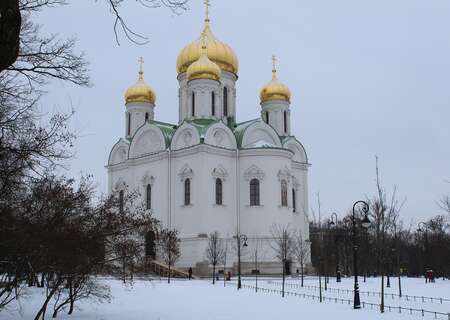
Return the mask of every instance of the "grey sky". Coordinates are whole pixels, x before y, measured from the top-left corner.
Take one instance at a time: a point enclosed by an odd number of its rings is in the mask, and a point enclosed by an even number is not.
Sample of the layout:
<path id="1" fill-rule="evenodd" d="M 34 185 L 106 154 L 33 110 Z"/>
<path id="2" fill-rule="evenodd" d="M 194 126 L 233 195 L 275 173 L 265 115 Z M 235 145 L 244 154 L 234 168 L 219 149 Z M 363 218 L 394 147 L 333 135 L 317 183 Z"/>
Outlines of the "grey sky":
<path id="1" fill-rule="evenodd" d="M 341 216 L 355 201 L 375 193 L 375 155 L 379 155 L 382 180 L 388 191 L 397 184 L 400 198 L 408 198 L 402 213 L 405 220 L 426 218 L 439 212 L 435 201 L 450 189 L 450 151 L 450 0 L 388 0 L 366 1 L 357 0 L 271 1 L 213 0 L 211 10 L 212 30 L 218 38 L 232 46 L 239 58 L 240 66 L 237 88 L 237 120 L 242 121 L 259 116 L 259 90 L 270 79 L 271 55 L 276 54 L 279 61 L 279 77 L 292 91 L 292 131 L 305 146 L 312 166 L 310 170 L 310 200 L 312 206 L 318 190 L 321 196 L 323 215 L 335 211 Z M 106 191 L 106 172 L 104 168 L 111 146 L 124 134 L 124 90 L 136 81 L 139 55 L 145 58 L 145 80 L 155 89 L 157 96 L 156 119 L 176 123 L 178 116 L 178 102 L 175 64 L 178 53 L 187 43 L 198 37 L 202 28 L 203 10 L 202 0 L 191 0 L 190 10 L 178 17 L 166 9 L 144 9 L 131 0 L 124 14 L 131 28 L 151 38 L 146 46 L 137 46 L 122 38 L 120 47 L 115 42 L 112 27 L 113 21 L 103 1 L 74 1 L 63 8 L 46 10 L 39 18 L 46 31 L 59 33 L 63 36 L 78 36 L 80 49 L 87 53 L 94 87 L 89 89 L 75 88 L 67 84 L 53 83 L 45 100 L 45 110 L 66 109 L 73 103 L 77 113 L 72 124 L 81 136 L 76 143 L 76 158 L 71 161 L 70 174 L 93 173 L 101 191 Z"/>

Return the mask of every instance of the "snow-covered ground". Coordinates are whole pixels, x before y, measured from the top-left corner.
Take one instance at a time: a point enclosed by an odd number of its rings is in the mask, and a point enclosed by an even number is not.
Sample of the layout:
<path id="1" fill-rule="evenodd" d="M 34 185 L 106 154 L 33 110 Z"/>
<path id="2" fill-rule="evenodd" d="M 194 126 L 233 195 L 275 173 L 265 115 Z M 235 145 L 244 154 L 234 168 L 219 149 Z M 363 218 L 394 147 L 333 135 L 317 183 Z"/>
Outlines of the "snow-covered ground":
<path id="1" fill-rule="evenodd" d="M 232 283 L 224 287 L 222 282 L 212 285 L 209 280 L 175 280 L 170 284 L 163 280 L 150 281 L 136 280 L 132 287 L 128 285 L 124 286 L 119 280 L 105 280 L 111 287 L 111 292 L 114 297 L 111 303 L 97 304 L 90 302 L 84 302 L 78 305 L 78 308 L 72 316 L 66 316 L 63 311 L 57 319 L 109 320 L 194 319 L 198 320 L 227 319 L 289 319 L 293 318 L 316 319 L 344 319 L 348 320 L 357 319 L 371 320 L 380 319 L 390 320 L 415 319 L 434 319 L 434 316 L 428 315 L 423 318 L 418 315 L 412 316 L 406 313 L 388 312 L 382 315 L 376 310 L 365 309 L 353 310 L 351 305 L 329 302 L 321 303 L 316 300 L 302 298 L 298 296 L 288 296 L 282 299 L 278 293 L 262 292 L 257 293 L 250 289 L 245 289 L 238 291 Z M 39 303 L 43 300 L 42 291 L 34 288 L 28 291 L 29 297 L 25 298 L 8 310 L 0 312 L 0 320 L 25 319 L 32 319 Z M 424 283 L 423 279 L 409 279 L 403 278 L 404 294 L 431 296 L 450 298 L 450 281 L 439 280 L 435 283 L 429 285 Z M 379 291 L 379 279 L 368 279 L 366 283 L 361 282 L 361 291 Z M 329 287 L 352 289 L 352 279 L 345 279 L 339 284 L 332 278 L 329 283 Z M 427 308 L 434 307 L 438 311 L 450 312 L 450 302 L 442 303 L 426 303 Z M 264 288 L 279 288 L 274 283 L 268 283 L 269 279 L 260 279 L 259 285 Z M 299 289 L 291 287 L 286 289 L 292 292 L 316 294 L 315 290 Z M 304 284 L 311 285 L 319 284 L 317 278 L 307 278 Z M 246 277 L 243 284 L 254 285 L 254 280 Z M 392 285 L 388 292 L 397 293 L 393 278 Z M 298 284 L 299 280 L 290 278 L 287 282 Z M 361 301 L 368 301 L 366 296 L 361 295 Z M 399 300 L 386 299 L 386 304 Z M 422 304 L 416 301 L 414 306 L 420 308 Z M 324 292 L 324 296 L 330 296 L 330 292 Z M 343 298 L 347 298 L 351 295 L 339 295 Z"/>

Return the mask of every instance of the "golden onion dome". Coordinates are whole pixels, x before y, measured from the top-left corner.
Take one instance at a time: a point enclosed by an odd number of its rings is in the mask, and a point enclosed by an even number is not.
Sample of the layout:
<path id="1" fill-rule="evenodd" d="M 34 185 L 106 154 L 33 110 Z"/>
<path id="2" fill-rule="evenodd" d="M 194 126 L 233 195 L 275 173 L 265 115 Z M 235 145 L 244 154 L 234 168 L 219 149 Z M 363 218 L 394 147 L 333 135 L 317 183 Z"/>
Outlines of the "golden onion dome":
<path id="1" fill-rule="evenodd" d="M 200 37 L 200 38 L 189 44 L 182 49 L 178 55 L 176 67 L 178 74 L 186 72 L 189 66 L 200 58 L 202 51 L 202 37 L 206 38 L 207 54 L 208 58 L 219 66 L 222 71 L 227 71 L 236 74 L 238 73 L 238 60 L 236 55 L 231 47 L 225 43 L 218 40 L 214 35 L 211 30 L 209 22 L 210 22 L 208 15 L 208 9 L 206 15 L 204 28 Z M 209 4 L 206 1 L 206 7 L 207 9 Z"/>
<path id="2" fill-rule="evenodd" d="M 273 61 L 272 77 L 271 81 L 262 88 L 260 92 L 260 99 L 261 103 L 269 101 L 278 100 L 290 102 L 291 93 L 288 87 L 277 79 L 277 71 L 275 65 L 275 57 L 273 57 Z"/>
<path id="3" fill-rule="evenodd" d="M 140 59 L 141 65 L 137 82 L 132 86 L 128 88 L 125 94 L 125 100 L 126 104 L 133 102 L 142 102 L 146 103 L 155 104 L 156 98 L 155 92 L 150 86 L 145 83 L 144 78 L 144 74 L 142 66 L 142 59 Z"/>
<path id="4" fill-rule="evenodd" d="M 188 80 L 202 79 L 219 80 L 221 75 L 221 70 L 219 66 L 208 58 L 207 52 L 206 42 L 204 38 L 204 43 L 202 47 L 202 52 L 200 58 L 196 61 L 189 65 L 186 72 Z"/>

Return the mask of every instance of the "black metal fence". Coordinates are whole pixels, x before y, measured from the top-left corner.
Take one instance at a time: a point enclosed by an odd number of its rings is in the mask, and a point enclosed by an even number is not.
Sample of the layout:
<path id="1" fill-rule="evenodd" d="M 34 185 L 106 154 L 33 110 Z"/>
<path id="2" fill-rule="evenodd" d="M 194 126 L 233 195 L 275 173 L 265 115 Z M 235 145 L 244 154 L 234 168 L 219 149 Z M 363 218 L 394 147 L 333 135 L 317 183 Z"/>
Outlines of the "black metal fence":
<path id="1" fill-rule="evenodd" d="M 424 302 L 439 303 L 450 302 L 450 299 L 439 297 L 418 296 L 412 295 L 402 295 L 401 298 L 398 294 L 390 293 L 385 293 L 384 295 L 385 297 L 395 299 L 395 298 L 404 299 L 407 301 L 419 301 Z M 303 287 L 299 284 L 285 283 L 285 285 L 292 288 L 303 288 L 315 290 L 319 290 L 319 286 L 305 285 Z M 353 289 L 344 289 L 332 288 L 328 287 L 327 289 L 331 292 L 353 294 Z M 381 292 L 367 291 L 360 291 L 360 295 L 375 296 L 381 297 Z M 269 280 L 268 283 L 277 285 L 281 285 L 281 282 Z"/>
<path id="2" fill-rule="evenodd" d="M 405 313 L 411 315 L 415 315 L 424 317 L 426 316 L 430 316 L 435 319 L 444 320 L 450 320 L 450 313 L 439 312 L 422 309 L 410 308 L 398 306 L 394 306 L 384 305 L 385 311 L 392 312 Z M 258 292 L 265 293 L 276 293 L 281 295 L 282 291 L 278 289 L 260 287 L 260 286 L 257 287 L 252 285 L 242 284 L 242 288 L 247 289 L 252 289 Z M 314 300 L 320 301 L 320 296 L 309 294 L 297 292 L 291 292 L 285 290 L 284 292 L 285 296 L 290 296 L 302 298 L 306 298 Z M 322 301 L 327 302 L 331 302 L 351 305 L 354 301 L 350 299 L 334 298 L 322 296 Z M 361 302 L 361 307 L 365 309 L 375 309 L 380 310 L 380 304 L 374 303 L 365 302 Z M 227 285 L 237 286 L 238 285 L 232 282 L 228 282 Z M 277 284 L 277 282 L 271 281 L 267 281 L 273 284 Z"/>

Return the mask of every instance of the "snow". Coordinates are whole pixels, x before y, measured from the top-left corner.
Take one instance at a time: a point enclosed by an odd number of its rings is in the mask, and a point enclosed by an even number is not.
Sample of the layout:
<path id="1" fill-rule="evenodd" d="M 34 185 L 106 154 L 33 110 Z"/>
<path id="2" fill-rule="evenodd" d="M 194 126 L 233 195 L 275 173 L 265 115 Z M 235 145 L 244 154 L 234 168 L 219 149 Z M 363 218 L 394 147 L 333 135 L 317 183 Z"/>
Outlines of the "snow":
<path id="1" fill-rule="evenodd" d="M 359 319 L 370 320 L 435 319 L 430 315 L 424 317 L 395 312 L 387 312 L 382 315 L 376 310 L 365 309 L 353 310 L 351 305 L 331 302 L 321 303 L 316 300 L 307 299 L 296 296 L 288 296 L 283 298 L 277 293 L 256 292 L 250 289 L 237 290 L 233 282 L 224 287 L 222 281 L 213 286 L 209 280 L 174 280 L 169 284 L 164 280 L 135 280 L 132 286 L 123 284 L 116 280 L 105 280 L 111 287 L 113 298 L 112 303 L 97 304 L 87 301 L 80 303 L 72 316 L 67 316 L 63 311 L 57 319 L 110 320 L 141 320 L 159 319 L 163 320 L 188 319 L 204 320 L 245 319 L 288 319 L 299 317 L 305 319 L 344 319 L 348 320 Z M 19 303 L 0 313 L 0 320 L 25 319 L 33 319 L 35 310 L 44 297 L 41 289 L 33 288 L 28 290 L 28 297 L 21 299 Z M 420 295 L 450 298 L 450 281 L 437 280 L 435 284 L 425 284 L 423 279 L 403 279 L 404 293 Z M 378 291 L 380 279 L 369 279 L 364 284 L 361 277 L 361 291 Z M 347 289 L 352 289 L 352 279 L 348 278 L 339 284 L 331 277 L 329 287 Z M 450 312 L 450 302 L 442 303 L 426 303 L 425 307 Z M 269 283 L 270 279 L 259 279 L 259 287 L 279 289 L 279 286 Z M 291 292 L 319 294 L 313 290 L 286 288 Z M 305 280 L 306 285 L 318 285 L 318 279 L 310 277 Z M 392 278 L 391 287 L 387 292 L 396 293 L 396 279 Z M 244 278 L 244 285 L 254 285 L 254 278 Z M 387 305 L 394 301 L 398 303 L 399 299 L 386 298 Z M 298 279 L 288 279 L 288 283 L 300 284 Z M 421 309 L 422 303 L 417 301 L 413 305 Z M 361 301 L 367 301 L 367 297 L 361 294 Z M 352 295 L 339 294 L 343 298 L 348 298 Z M 331 296 L 329 292 L 324 292 L 324 296 Z M 272 279 L 273 282 L 281 279 Z"/>

